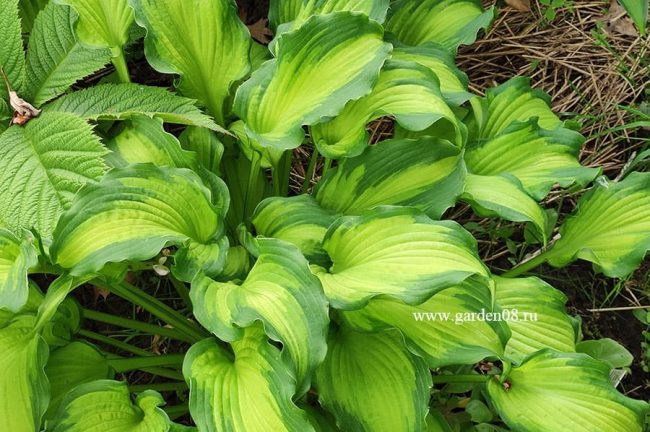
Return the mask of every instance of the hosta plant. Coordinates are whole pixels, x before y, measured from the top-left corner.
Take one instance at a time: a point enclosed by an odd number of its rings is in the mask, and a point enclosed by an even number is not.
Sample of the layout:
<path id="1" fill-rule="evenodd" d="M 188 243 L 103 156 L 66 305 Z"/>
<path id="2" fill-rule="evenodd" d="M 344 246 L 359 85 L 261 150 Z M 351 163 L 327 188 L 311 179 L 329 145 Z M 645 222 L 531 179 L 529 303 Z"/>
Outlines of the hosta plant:
<path id="1" fill-rule="evenodd" d="M 648 404 L 622 395 L 610 377 L 630 363 L 625 351 L 611 340 L 582 341 L 579 322 L 565 312 L 565 295 L 543 280 L 525 274 L 544 262 L 560 268 L 585 259 L 606 276 L 620 278 L 635 270 L 650 247 L 650 173 L 633 172 L 613 181 L 577 161 L 584 138 L 550 110 L 547 98 L 520 76 L 476 96 L 454 61 L 458 46 L 471 43 L 495 16 L 474 0 L 270 0 L 269 25 L 276 35 L 267 48 L 252 40 L 233 0 L 0 0 L 0 64 L 4 80 L 0 110 L 0 431 L 248 431 L 516 431 L 641 432 Z M 475 237 L 449 215 L 453 206 L 466 206 L 478 215 L 517 223 L 541 252 L 508 271 L 489 267 L 479 259 Z M 155 316 L 151 323 L 81 308 L 71 292 L 96 287 Z M 87 330 L 93 320 L 173 340 L 178 350 L 163 355 Z M 563 215 L 557 236 L 553 217 L 540 205 L 552 189 L 586 190 L 572 215 Z M 153 272 L 175 286 L 186 307 L 176 309 L 130 282 Z M 174 78 L 174 89 L 143 85 L 127 59 L 142 52 L 153 69 Z M 303 187 L 290 186 L 294 149 L 312 154 Z M 366 126 L 378 119 L 393 119 L 391 139 L 372 140 Z M 136 369 L 160 378 L 151 386 L 126 382 L 123 373 Z M 167 405 L 162 395 L 173 396 L 176 406 Z M 323 176 L 312 186 L 315 171 Z"/>

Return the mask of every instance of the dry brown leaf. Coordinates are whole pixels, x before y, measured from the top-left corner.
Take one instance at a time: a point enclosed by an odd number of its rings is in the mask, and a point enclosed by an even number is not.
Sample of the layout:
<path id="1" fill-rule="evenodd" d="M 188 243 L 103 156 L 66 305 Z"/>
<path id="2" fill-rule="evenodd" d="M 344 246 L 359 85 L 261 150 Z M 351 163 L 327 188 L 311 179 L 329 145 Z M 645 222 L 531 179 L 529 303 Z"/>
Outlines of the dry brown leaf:
<path id="1" fill-rule="evenodd" d="M 110 291 L 106 289 L 95 286 L 93 286 L 93 306 L 96 306 L 100 297 L 105 301 L 110 294 Z"/>
<path id="2" fill-rule="evenodd" d="M 505 3 L 509 6 L 519 11 L 524 12 L 531 12 L 531 9 L 530 0 L 505 0 Z"/>
<path id="3" fill-rule="evenodd" d="M 37 109 L 29 103 L 18 96 L 18 94 L 13 90 L 5 73 L 0 65 L 0 73 L 4 81 L 9 97 L 10 105 L 14 112 L 12 119 L 10 124 L 14 124 L 23 125 L 33 118 L 38 116 L 42 110 Z"/>
<path id="4" fill-rule="evenodd" d="M 603 17 L 606 24 L 605 31 L 611 34 L 616 33 L 629 36 L 638 36 L 638 32 L 632 20 L 629 16 L 626 11 L 616 0 L 611 0 L 610 7 L 608 13 Z"/>
<path id="5" fill-rule="evenodd" d="M 252 24 L 247 26 L 251 34 L 252 38 L 259 42 L 263 44 L 268 44 L 271 40 L 273 36 L 273 32 L 267 27 L 268 19 L 263 18 Z"/>

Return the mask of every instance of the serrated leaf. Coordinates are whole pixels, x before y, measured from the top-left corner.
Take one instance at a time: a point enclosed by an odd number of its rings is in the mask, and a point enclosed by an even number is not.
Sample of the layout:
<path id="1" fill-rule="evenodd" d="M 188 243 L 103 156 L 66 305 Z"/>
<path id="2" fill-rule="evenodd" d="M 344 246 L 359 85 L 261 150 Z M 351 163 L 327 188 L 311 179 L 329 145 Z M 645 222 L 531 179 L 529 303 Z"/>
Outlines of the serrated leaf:
<path id="1" fill-rule="evenodd" d="M 270 2 L 269 19 L 271 27 L 277 34 L 288 31 L 301 25 L 311 16 L 327 14 L 339 11 L 347 11 L 363 13 L 379 23 L 383 23 L 389 6 L 390 0 L 273 0 Z M 285 25 L 278 29 L 283 24 L 289 24 Z"/>
<path id="2" fill-rule="evenodd" d="M 445 140 L 431 137 L 425 137 L 418 140 L 403 139 L 387 140 L 370 147 L 360 156 L 344 160 L 338 167 L 320 180 L 315 189 L 314 196 L 320 205 L 341 214 L 355 215 L 379 205 L 399 205 L 415 207 L 422 210 L 434 218 L 439 218 L 446 209 L 454 205 L 458 196 L 462 193 L 465 170 L 460 149 Z"/>
<path id="3" fill-rule="evenodd" d="M 398 0 L 392 3 L 389 16 L 386 23 L 386 31 L 390 33 L 403 44 L 413 46 L 421 45 L 428 42 L 434 42 L 440 44 L 449 50 L 455 52 L 459 45 L 469 45 L 475 41 L 479 30 L 486 29 L 491 23 L 497 11 L 493 7 L 485 11 L 481 8 L 481 2 L 473 0 Z"/>
<path id="4" fill-rule="evenodd" d="M 509 279 L 500 277 L 493 277 L 496 283 L 495 300 L 503 311 L 508 311 L 509 318 L 508 325 L 512 333 L 505 350 L 506 356 L 517 363 L 521 362 L 525 357 L 541 349 L 548 348 L 563 352 L 574 352 L 576 336 L 572 320 L 567 314 L 565 306 L 567 299 L 563 293 L 540 279 L 534 277 Z"/>
<path id="5" fill-rule="evenodd" d="M 329 269 L 318 269 L 317 274 L 332 306 L 338 309 L 352 310 L 361 308 L 372 298 L 381 295 L 399 299 L 409 304 L 418 304 L 428 299 L 436 292 L 457 284 L 473 275 L 487 276 L 487 270 L 477 256 L 475 240 L 454 221 L 434 221 L 415 209 L 403 207 L 380 207 L 358 216 L 341 217 L 330 226 L 323 243 L 323 247 L 330 257 L 333 264 Z"/>
<path id="6" fill-rule="evenodd" d="M 155 0 L 130 0 L 136 12 L 136 19 L 139 25 L 147 29 L 147 35 L 145 39 L 145 53 L 150 64 L 158 71 L 164 73 L 179 73 L 181 77 L 178 87 L 182 94 L 199 101 L 215 118 L 218 124 L 225 125 L 226 119 L 230 111 L 230 90 L 234 82 L 244 78 L 250 67 L 248 56 L 250 44 L 250 36 L 246 26 L 239 20 L 236 3 L 232 0 L 197 1 L 177 0 L 167 0 L 163 2 Z"/>
<path id="7" fill-rule="evenodd" d="M 457 286 L 441 290 L 420 304 L 410 305 L 402 301 L 384 296 L 375 297 L 361 310 L 345 312 L 343 316 L 347 323 L 360 330 L 369 332 L 392 328 L 396 328 L 402 333 L 411 352 L 424 358 L 430 368 L 461 364 L 473 364 L 487 357 L 501 356 L 507 339 L 510 335 L 506 325 L 498 320 L 479 319 L 479 314 L 493 313 L 498 311 L 492 308 L 491 295 L 485 280 L 471 278 Z"/>
<path id="8" fill-rule="evenodd" d="M 609 380 L 609 366 L 584 354 L 560 353 L 549 350 L 543 350 L 530 357 L 519 367 L 514 367 L 509 374 L 507 380 L 509 384 L 507 391 L 497 379 L 492 379 L 488 382 L 487 389 L 492 403 L 501 417 L 510 428 L 523 432 L 546 432 L 550 430 L 569 430 L 577 432 L 607 431 L 612 432 L 641 432 L 644 418 L 650 406 L 645 402 L 633 400 L 618 393 Z"/>
<path id="9" fill-rule="evenodd" d="M 0 39 L 2 42 L 0 45 L 0 65 L 6 75 L 13 90 L 18 91 L 22 90 L 24 82 L 25 66 L 25 62 L 23 42 L 21 32 L 21 24 L 19 16 L 19 0 L 4 0 L 0 12 Z M 3 98 L 7 98 L 7 92 L 4 83 L 0 88 L 0 94 Z"/>
<path id="10" fill-rule="evenodd" d="M 78 16 L 67 6 L 59 6 L 50 1 L 39 14 L 35 21 L 29 40 L 27 59 L 27 97 L 37 107 L 65 92 L 72 84 L 100 69 L 110 62 L 110 50 L 84 48 L 76 39 L 72 27 Z"/>
<path id="11" fill-rule="evenodd" d="M 444 100 L 440 91 L 438 79 L 428 68 L 412 62 L 390 60 L 382 67 L 377 83 L 369 94 L 357 100 L 349 102 L 339 114 L 331 120 L 314 125 L 310 129 L 312 138 L 320 153 L 326 157 L 337 159 L 356 156 L 362 153 L 369 144 L 369 136 L 366 130 L 366 124 L 381 117 L 391 116 L 405 129 L 413 131 L 422 131 L 438 121 L 447 121 L 455 131 L 455 143 L 461 146 L 463 138 L 457 118 Z"/>
<path id="12" fill-rule="evenodd" d="M 4 220 L 14 229 L 35 229 L 44 239 L 49 239 L 62 212 L 69 207 L 73 198 L 79 189 L 86 184 L 97 181 L 104 173 L 106 168 L 102 158 L 107 151 L 92 132 L 92 128 L 81 119 L 71 114 L 59 113 L 44 113 L 36 119 L 31 120 L 25 127 L 13 126 L 0 136 L 0 163 L 4 168 L 0 174 L 0 219 Z"/>
<path id="13" fill-rule="evenodd" d="M 565 221 L 560 230 L 561 237 L 545 255 L 548 262 L 553 266 L 562 267 L 578 258 L 592 262 L 596 268 L 609 277 L 624 277 L 633 271 L 640 264 L 650 247 L 650 173 L 633 172 L 621 182 L 610 182 L 604 177 L 599 178 L 594 187 L 578 201 L 577 210 Z"/>
<path id="14" fill-rule="evenodd" d="M 7 309 L 14 312 L 18 312 L 25 305 L 28 300 L 29 290 L 28 272 L 30 268 L 37 264 L 38 260 L 36 250 L 32 243 L 31 235 L 26 234 L 20 239 L 7 230 L 0 227 L 0 309 Z"/>
<path id="15" fill-rule="evenodd" d="M 241 285 L 230 282 L 223 283 L 200 277 L 194 280 L 190 294 L 195 315 L 199 322 L 223 340 L 232 341 L 240 339 L 244 333 L 243 328 L 250 326 L 257 320 L 262 320 L 266 332 L 272 339 L 282 342 L 285 348 L 284 358 L 294 369 L 299 391 L 306 391 L 313 370 L 325 357 L 327 325 L 329 321 L 327 313 L 327 302 L 317 278 L 310 271 L 309 264 L 294 246 L 280 240 L 268 238 L 257 238 L 255 242 L 257 261 Z"/>
<path id="16" fill-rule="evenodd" d="M 383 31 L 380 25 L 361 14 L 355 15 L 349 12 L 338 12 L 333 14 L 313 16 L 303 26 L 292 32 L 281 35 L 275 41 L 276 58 L 265 63 L 238 89 L 234 102 L 233 111 L 242 119 L 243 123 L 235 123 L 234 129 L 255 148 L 272 152 L 295 148 L 301 144 L 304 136 L 302 125 L 312 125 L 323 118 L 337 115 L 349 100 L 357 99 L 370 91 L 376 79 L 380 68 L 392 48 L 382 41 Z"/>
<path id="17" fill-rule="evenodd" d="M 646 36 L 646 25 L 648 20 L 648 16 L 649 4 L 648 0 L 620 0 L 620 2 L 626 10 L 638 28 L 642 36 Z"/>
<path id="18" fill-rule="evenodd" d="M 129 119 L 136 115 L 145 115 L 149 117 L 159 117 L 165 122 L 204 127 L 215 131 L 227 133 L 224 129 L 219 126 L 209 117 L 201 112 L 194 104 L 193 100 L 178 96 L 162 88 L 128 83 L 124 84 L 105 84 L 96 86 L 66 95 L 47 105 L 43 110 L 50 112 L 66 112 L 75 114 L 89 120 L 120 120 Z"/>
<path id="19" fill-rule="evenodd" d="M 243 339 L 232 343 L 233 354 L 228 354 L 211 339 L 207 339 L 192 346 L 187 353 L 183 366 L 183 374 L 190 387 L 190 412 L 199 429 L 208 432 L 226 432 L 235 430 L 266 431 L 313 431 L 306 414 L 295 406 L 292 400 L 295 390 L 294 378 L 281 360 L 280 352 L 268 342 L 262 330 L 254 326 L 245 331 L 246 335 Z"/>
<path id="20" fill-rule="evenodd" d="M 330 334 L 327 357 L 316 373 L 316 382 L 321 404 L 333 413 L 341 430 L 352 431 L 423 431 L 430 393 L 431 375 L 424 361 L 408 352 L 401 336 L 395 332 L 360 333 L 344 326 Z"/>
<path id="21" fill-rule="evenodd" d="M 196 174 L 188 170 L 173 168 L 161 168 L 150 165 L 134 165 L 121 169 L 114 169 L 98 183 L 86 187 L 78 196 L 69 210 L 65 212 L 57 226 L 50 252 L 53 261 L 65 268 L 71 269 L 72 275 L 82 275 L 100 270 L 106 263 L 130 260 L 144 260 L 154 257 L 167 244 L 183 245 L 191 241 L 206 245 L 216 242 L 221 236 L 222 225 L 221 216 L 212 204 L 210 194 Z"/>
<path id="22" fill-rule="evenodd" d="M 159 407 L 165 403 L 161 395 L 154 391 L 148 390 L 139 394 L 134 404 L 131 400 L 127 383 L 109 380 L 98 380 L 78 386 L 63 399 L 54 419 L 49 425 L 48 430 L 55 432 L 84 432 L 95 429 L 99 426 L 104 432 L 167 432 L 170 428 L 170 421 L 166 413 Z"/>

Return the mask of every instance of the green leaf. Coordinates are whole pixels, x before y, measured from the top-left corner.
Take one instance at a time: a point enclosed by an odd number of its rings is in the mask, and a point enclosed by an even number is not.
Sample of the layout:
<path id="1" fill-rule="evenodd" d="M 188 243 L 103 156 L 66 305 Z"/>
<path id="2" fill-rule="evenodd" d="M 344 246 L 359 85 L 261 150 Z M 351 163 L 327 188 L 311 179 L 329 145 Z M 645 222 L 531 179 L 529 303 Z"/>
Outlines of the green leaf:
<path id="1" fill-rule="evenodd" d="M 254 241 L 254 252 L 257 256 L 257 261 L 244 281 L 239 286 L 233 282 L 220 283 L 204 277 L 194 279 L 190 293 L 195 316 L 201 324 L 223 340 L 232 341 L 240 339 L 244 333 L 244 329 L 260 319 L 263 323 L 266 333 L 273 339 L 282 343 L 285 348 L 283 355 L 294 368 L 299 391 L 307 390 L 312 370 L 321 362 L 325 355 L 327 326 L 329 321 L 327 313 L 327 303 L 318 280 L 311 272 L 308 263 L 295 246 L 279 240 L 270 238 L 259 238 Z"/>
<path id="2" fill-rule="evenodd" d="M 102 432 L 167 432 L 170 428 L 170 421 L 166 413 L 159 407 L 165 403 L 161 395 L 154 391 L 149 390 L 139 394 L 136 399 L 135 404 L 131 401 L 127 383 L 109 380 L 98 380 L 78 386 L 63 399 L 54 419 L 49 425 L 48 431 L 57 432 L 85 432 L 101 427 Z"/>
<path id="3" fill-rule="evenodd" d="M 366 130 L 366 124 L 384 116 L 392 116 L 403 128 L 414 131 L 422 131 L 438 121 L 443 120 L 449 122 L 456 133 L 455 143 L 461 145 L 463 139 L 459 124 L 454 114 L 445 102 L 440 91 L 438 79 L 429 69 L 416 63 L 391 60 L 384 65 L 376 85 L 368 95 L 360 99 L 349 102 L 336 118 L 315 125 L 310 128 L 312 138 L 321 154 L 329 158 L 353 157 L 362 153 L 369 144 L 369 136 Z"/>
<path id="4" fill-rule="evenodd" d="M 481 6 L 481 2 L 476 0 L 398 0 L 392 2 L 389 17 L 386 24 L 386 31 L 392 33 L 401 43 L 412 46 L 421 45 L 428 42 L 434 42 L 440 44 L 449 50 L 455 52 L 459 45 L 470 45 L 475 41 L 479 30 L 488 28 L 494 18 L 496 11 L 494 7 L 484 11 Z"/>
<path id="5" fill-rule="evenodd" d="M 160 168 L 149 165 L 133 165 L 126 168 L 113 170 L 97 184 L 89 185 L 80 193 L 70 209 L 64 213 L 57 226 L 50 252 L 53 261 L 62 267 L 70 269 L 73 275 L 82 275 L 100 270 L 107 262 L 138 261 L 152 258 L 167 244 L 181 245 L 191 241 L 206 245 L 217 241 L 221 235 L 222 224 L 220 215 L 210 201 L 210 194 L 196 174 L 188 170 L 173 168 Z"/>
<path id="6" fill-rule="evenodd" d="M 460 283 L 472 275 L 488 276 L 488 271 L 477 256 L 476 241 L 456 223 L 451 221 L 434 221 L 415 209 L 402 207 L 379 207 L 360 216 L 341 217 L 330 226 L 323 243 L 323 247 L 329 255 L 333 264 L 329 269 L 318 269 L 317 274 L 332 306 L 338 309 L 352 310 L 362 308 L 371 298 L 382 295 L 400 299 L 409 304 L 421 303 L 440 290 Z"/>
<path id="7" fill-rule="evenodd" d="M 446 209 L 454 205 L 458 196 L 462 193 L 465 169 L 459 149 L 447 141 L 431 137 L 426 137 L 418 140 L 403 139 L 383 141 L 369 148 L 360 156 L 346 160 L 320 180 L 315 189 L 314 195 L 321 206 L 341 214 L 356 215 L 379 205 L 398 205 L 415 207 L 438 219 Z"/>
<path id="8" fill-rule="evenodd" d="M 292 400 L 295 390 L 294 378 L 281 360 L 279 351 L 268 342 L 262 330 L 253 326 L 245 331 L 246 335 L 243 339 L 232 343 L 234 355 L 227 353 L 212 340 L 208 339 L 193 345 L 187 352 L 183 366 L 183 373 L 190 388 L 189 406 L 192 417 L 201 431 L 212 432 L 245 431 L 303 431 L 308 432 L 313 430 L 305 413 L 296 407 Z"/>
<path id="9" fill-rule="evenodd" d="M 0 399 L 3 403 L 0 407 L 0 430 L 7 431 L 36 432 L 40 431 L 41 419 L 47 408 L 49 400 L 49 385 L 43 369 L 48 357 L 48 347 L 40 335 L 33 332 L 34 317 L 26 315 L 19 317 L 0 330 L 0 368 L 3 372 L 0 376 Z"/>
<path id="10" fill-rule="evenodd" d="M 599 178 L 595 186 L 578 201 L 577 210 L 565 221 L 560 230 L 561 237 L 545 255 L 551 266 L 562 267 L 577 259 L 583 259 L 594 263 L 595 267 L 609 277 L 624 277 L 633 271 L 641 263 L 650 247 L 650 173 L 633 172 L 621 182 L 610 182 L 604 177 Z"/>
<path id="11" fill-rule="evenodd" d="M 59 113 L 44 113 L 29 122 L 25 127 L 13 126 L 0 136 L 0 163 L 4 168 L 0 173 L 0 220 L 4 220 L 14 229 L 35 229 L 43 238 L 49 239 L 62 212 L 69 207 L 74 196 L 83 185 L 97 181 L 104 174 L 106 167 L 102 158 L 107 151 L 92 132 L 92 128 L 81 119 L 71 114 Z"/>
<path id="12" fill-rule="evenodd" d="M 270 4 L 269 17 L 270 27 L 277 34 L 300 27 L 309 17 L 316 15 L 322 15 L 340 11 L 360 12 L 368 16 L 379 23 L 383 23 L 389 6 L 390 0 L 272 0 Z M 291 24 L 278 29 L 279 25 L 291 23 Z"/>
<path id="13" fill-rule="evenodd" d="M 162 88 L 146 86 L 135 84 L 103 84 L 66 95 L 47 105 L 45 111 L 67 112 L 75 114 L 89 120 L 120 120 L 129 119 L 136 115 L 145 115 L 151 117 L 159 117 L 165 122 L 204 127 L 215 131 L 227 133 L 210 118 L 202 113 L 194 104 L 193 100 L 178 96 Z"/>
<path id="14" fill-rule="evenodd" d="M 187 127 L 179 137 L 179 140 L 183 148 L 196 154 L 198 163 L 214 174 L 221 175 L 221 162 L 224 151 L 224 146 L 213 131 L 204 128 L 194 127 Z"/>
<path id="15" fill-rule="evenodd" d="M 0 228 L 0 309 L 7 309 L 14 312 L 18 312 L 28 302 L 29 288 L 28 273 L 29 269 L 38 263 L 37 252 L 32 242 L 32 236 L 26 233 L 21 240 L 15 236 L 8 230 Z"/>
<path id="16" fill-rule="evenodd" d="M 224 125 L 230 110 L 230 91 L 233 83 L 243 78 L 248 73 L 250 66 L 248 58 L 250 39 L 248 28 L 239 20 L 236 3 L 232 0 L 202 0 L 198 1 L 176 0 L 167 0 L 163 2 L 155 0 L 130 0 L 136 12 L 136 19 L 139 25 L 148 30 L 145 40 L 145 53 L 150 64 L 159 72 L 180 74 L 181 78 L 177 88 L 186 96 L 198 100 L 215 118 L 218 124 Z"/>
<path id="17" fill-rule="evenodd" d="M 20 15 L 23 33 L 30 33 L 34 24 L 35 20 L 40 12 L 49 2 L 49 0 L 19 0 Z"/>
<path id="18" fill-rule="evenodd" d="M 270 149 L 276 151 L 297 148 L 305 137 L 301 125 L 312 125 L 324 118 L 338 114 L 349 100 L 357 99 L 370 91 L 377 78 L 379 70 L 390 52 L 391 46 L 382 40 L 383 30 L 381 26 L 364 15 L 347 12 L 338 12 L 333 14 L 313 16 L 300 28 L 292 32 L 283 34 L 275 39 L 276 58 L 265 63 L 238 89 L 232 110 L 245 122 L 235 124 L 234 130 L 243 129 L 245 136 L 257 150 Z"/>
<path id="19" fill-rule="evenodd" d="M 537 200 L 542 200 L 556 183 L 565 188 L 574 183 L 582 186 L 588 184 L 601 170 L 594 168 L 587 168 L 580 165 L 578 157 L 585 139 L 580 133 L 564 128 L 545 130 L 539 127 L 536 120 L 527 120 L 524 124 L 516 121 L 505 128 L 497 137 L 470 142 L 465 153 L 465 160 L 469 172 L 484 176 L 507 175 L 516 177 L 527 193 Z"/>
<path id="20" fill-rule="evenodd" d="M 325 265 L 329 259 L 326 253 L 322 248 L 322 241 L 330 225 L 337 218 L 334 213 L 319 206 L 311 195 L 302 195 L 294 197 L 274 197 L 268 198 L 261 202 L 256 209 L 252 220 L 258 234 L 267 237 L 271 237 L 283 240 L 293 244 L 298 247 L 303 255 L 312 263 Z"/>
<path id="21" fill-rule="evenodd" d="M 648 16 L 649 4 L 648 0 L 620 0 L 620 2 L 626 10 L 638 28 L 642 36 L 646 36 L 646 25 L 648 20 Z"/>
<path id="22" fill-rule="evenodd" d="M 35 21 L 33 29 L 30 35 L 27 58 L 27 82 L 28 88 L 27 97 L 35 106 L 39 106 L 63 93 L 74 83 L 100 69 L 110 62 L 110 51 L 103 49 L 90 49 L 82 46 L 76 39 L 72 27 L 78 16 L 69 8 L 50 2 L 39 14 Z"/>
<path id="23" fill-rule="evenodd" d="M 487 388 L 492 403 L 501 417 L 510 428 L 523 432 L 571 431 L 580 432 L 607 431 L 612 432 L 641 432 L 645 413 L 647 413 L 649 405 L 645 402 L 633 400 L 618 393 L 609 380 L 609 365 L 591 358 L 584 354 L 560 353 L 549 350 L 543 350 L 530 357 L 519 367 L 514 367 L 507 377 L 508 389 L 496 379 L 490 379 Z"/>
<path id="24" fill-rule="evenodd" d="M 468 91 L 468 87 L 469 81 L 467 75 L 456 67 L 454 56 L 442 46 L 432 42 L 429 42 L 422 45 L 414 47 L 402 46 L 397 46 L 392 53 L 392 59 L 394 60 L 415 62 L 430 69 L 438 77 L 440 85 L 440 89 L 446 101 L 451 105 L 460 105 L 470 99 L 472 95 Z"/>
<path id="25" fill-rule="evenodd" d="M 576 348 L 575 342 L 576 334 L 571 317 L 567 315 L 565 306 L 567 299 L 563 293 L 540 279 L 534 277 L 509 279 L 500 277 L 494 277 L 496 284 L 495 301 L 503 311 L 505 316 L 506 310 L 509 318 L 507 322 L 512 334 L 506 346 L 505 352 L 506 356 L 517 363 L 521 362 L 526 356 L 544 348 L 549 348 L 562 352 L 574 352 Z"/>
<path id="26" fill-rule="evenodd" d="M 51 400 L 45 418 L 52 419 L 65 395 L 79 385 L 97 380 L 113 378 L 114 372 L 110 367 L 106 358 L 97 348 L 87 342 L 75 341 L 66 346 L 57 349 L 51 352 L 45 370 L 51 389 Z"/>
<path id="27" fill-rule="evenodd" d="M 424 427 L 431 387 L 431 375 L 423 360 L 409 353 L 400 335 L 394 332 L 360 333 L 343 326 L 330 334 L 327 358 L 317 371 L 316 380 L 320 402 L 326 408 L 336 417 L 339 428 L 346 431 L 421 431 Z"/>
<path id="28" fill-rule="evenodd" d="M 23 42 L 21 32 L 21 25 L 19 14 L 18 0 L 4 0 L 0 11 L 0 39 L 2 42 L 0 45 L 0 65 L 4 71 L 13 89 L 18 92 L 22 90 L 24 82 L 25 68 L 25 62 Z M 7 93 L 4 84 L 0 88 L 0 95 L 6 99 Z"/>
<path id="29" fill-rule="evenodd" d="M 400 329 L 410 350 L 415 354 L 424 358 L 430 368 L 462 364 L 473 364 L 488 357 L 502 356 L 506 339 L 510 336 L 507 327 L 501 321 L 481 319 L 479 314 L 493 313 L 498 311 L 492 308 L 491 294 L 485 281 L 478 278 L 471 278 L 457 286 L 441 290 L 422 303 L 413 305 L 385 296 L 379 296 L 373 299 L 362 309 L 343 313 L 343 318 L 351 325 L 360 330 L 368 332 L 392 328 Z"/>
<path id="30" fill-rule="evenodd" d="M 133 10 L 129 7 L 128 0 L 55 0 L 56 2 L 70 6 L 78 13 L 79 19 L 75 27 L 76 33 L 80 41 L 87 45 L 100 48 L 107 48 L 111 50 L 113 57 L 121 54 L 123 48 L 129 40 L 129 30 L 134 18 Z"/>
<path id="31" fill-rule="evenodd" d="M 584 353 L 595 359 L 602 361 L 610 365 L 611 368 L 622 368 L 629 367 L 634 360 L 634 356 L 623 346 L 614 340 L 607 338 L 596 340 L 588 340 L 580 342 L 576 346 L 576 352 Z"/>
<path id="32" fill-rule="evenodd" d="M 546 230 L 547 222 L 547 217 L 545 212 L 535 200 L 528 196 L 516 178 L 507 176 L 484 176 L 468 174 L 465 179 L 465 190 L 460 199 L 471 205 L 475 212 L 480 216 L 497 216 L 509 221 L 522 222 L 531 222 L 535 228 L 536 237 L 546 243 L 549 234 Z"/>

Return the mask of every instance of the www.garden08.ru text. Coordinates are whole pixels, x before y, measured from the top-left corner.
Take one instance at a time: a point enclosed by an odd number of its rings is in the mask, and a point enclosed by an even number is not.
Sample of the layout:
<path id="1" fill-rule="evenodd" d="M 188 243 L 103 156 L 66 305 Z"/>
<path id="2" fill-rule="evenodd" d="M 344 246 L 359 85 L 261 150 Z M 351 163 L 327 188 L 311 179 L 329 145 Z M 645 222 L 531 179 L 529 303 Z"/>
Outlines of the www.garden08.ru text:
<path id="1" fill-rule="evenodd" d="M 536 312 L 519 311 L 518 309 L 505 309 L 499 312 L 489 312 L 483 309 L 479 312 L 459 312 L 454 314 L 450 312 L 415 312 L 412 314 L 415 321 L 430 322 L 437 321 L 446 322 L 453 321 L 455 324 L 460 325 L 466 322 L 489 321 L 504 321 L 508 322 L 525 321 L 537 321 L 538 317 Z"/>

